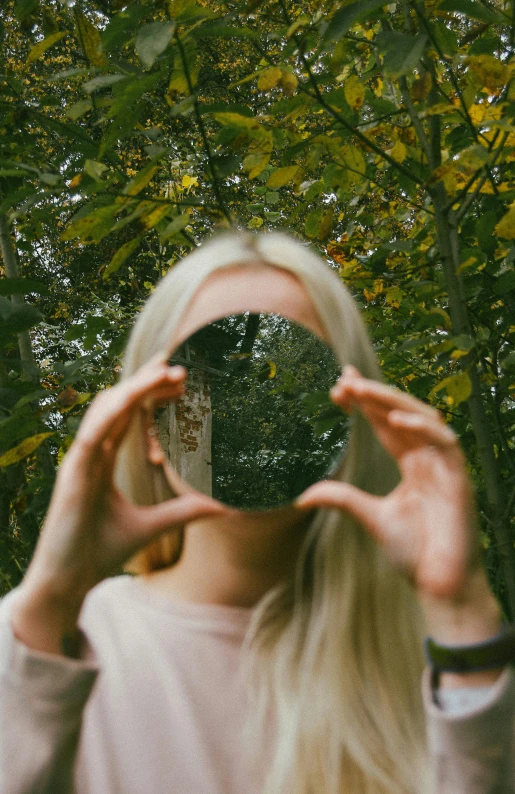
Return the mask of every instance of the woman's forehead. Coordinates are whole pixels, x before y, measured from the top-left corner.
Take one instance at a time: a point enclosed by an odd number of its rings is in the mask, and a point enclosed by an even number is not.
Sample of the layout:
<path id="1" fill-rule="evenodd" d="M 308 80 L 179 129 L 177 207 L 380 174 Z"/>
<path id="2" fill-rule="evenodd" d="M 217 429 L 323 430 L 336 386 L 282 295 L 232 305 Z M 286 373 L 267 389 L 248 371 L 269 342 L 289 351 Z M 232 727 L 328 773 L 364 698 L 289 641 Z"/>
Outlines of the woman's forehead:
<path id="1" fill-rule="evenodd" d="M 310 296 L 301 280 L 293 273 L 286 269 L 262 263 L 234 265 L 216 270 L 207 277 L 196 291 L 181 319 L 175 335 L 178 343 L 203 326 L 228 315 L 248 312 L 259 313 L 263 312 L 276 313 L 304 325 L 322 338 L 327 340 L 327 335 Z"/>

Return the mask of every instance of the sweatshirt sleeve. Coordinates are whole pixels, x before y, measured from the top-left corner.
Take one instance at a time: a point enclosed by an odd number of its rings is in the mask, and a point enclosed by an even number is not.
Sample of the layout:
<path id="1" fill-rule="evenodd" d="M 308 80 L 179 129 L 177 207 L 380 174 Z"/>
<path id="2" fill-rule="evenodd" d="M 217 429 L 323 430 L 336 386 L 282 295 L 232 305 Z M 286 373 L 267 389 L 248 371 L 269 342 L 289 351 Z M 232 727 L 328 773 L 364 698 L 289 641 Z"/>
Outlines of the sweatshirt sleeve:
<path id="1" fill-rule="evenodd" d="M 73 794 L 73 770 L 80 734 L 82 713 L 99 672 L 86 636 L 84 658 L 76 660 L 32 650 L 16 639 L 10 623 L 10 608 L 17 592 L 13 591 L 0 602 L 0 794 Z"/>
<path id="2" fill-rule="evenodd" d="M 458 712 L 442 708 L 437 702 L 431 687 L 431 671 L 427 666 L 423 672 L 422 691 L 426 719 L 429 748 L 436 774 L 437 790 L 440 794 L 513 794 L 515 790 L 515 669 L 510 666 L 505 668 L 496 682 L 488 688 L 484 688 L 478 703 Z"/>

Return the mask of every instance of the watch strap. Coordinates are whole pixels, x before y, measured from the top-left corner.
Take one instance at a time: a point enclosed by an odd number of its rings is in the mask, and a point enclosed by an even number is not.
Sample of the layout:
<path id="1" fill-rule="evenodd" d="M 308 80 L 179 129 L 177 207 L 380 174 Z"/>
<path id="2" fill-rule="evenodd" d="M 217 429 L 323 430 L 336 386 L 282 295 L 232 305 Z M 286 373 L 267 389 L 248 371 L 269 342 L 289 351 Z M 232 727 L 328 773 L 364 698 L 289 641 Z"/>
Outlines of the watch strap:
<path id="1" fill-rule="evenodd" d="M 442 672 L 463 673 L 480 671 L 504 667 L 507 664 L 515 664 L 515 625 L 503 623 L 499 634 L 485 641 L 471 645 L 449 646 L 439 644 L 430 637 L 426 637 L 424 644 L 426 659 L 433 671 Z"/>

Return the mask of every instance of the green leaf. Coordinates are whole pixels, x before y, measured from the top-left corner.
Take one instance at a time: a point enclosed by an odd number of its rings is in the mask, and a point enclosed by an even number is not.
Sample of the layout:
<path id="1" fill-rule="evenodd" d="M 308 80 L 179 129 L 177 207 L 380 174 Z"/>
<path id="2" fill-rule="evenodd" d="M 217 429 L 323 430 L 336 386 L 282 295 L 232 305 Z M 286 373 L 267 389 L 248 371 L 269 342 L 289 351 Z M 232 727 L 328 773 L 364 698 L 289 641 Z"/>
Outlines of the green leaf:
<path id="1" fill-rule="evenodd" d="M 150 23 L 142 26 L 138 32 L 135 43 L 135 49 L 138 56 L 146 69 L 150 69 L 153 65 L 158 56 L 162 54 L 169 44 L 174 31 L 175 26 L 173 22 L 164 22 L 160 21 Z"/>
<path id="2" fill-rule="evenodd" d="M 85 68 L 70 68 L 56 73 L 47 78 L 47 82 L 57 82 L 61 80 L 67 80 L 72 77 L 88 75 L 89 70 Z"/>
<path id="3" fill-rule="evenodd" d="M 506 371 L 509 372 L 515 371 L 515 351 L 511 351 L 511 352 L 501 360 L 501 368 Z"/>
<path id="4" fill-rule="evenodd" d="M 364 157 L 360 149 L 353 145 L 347 145 L 341 151 L 341 157 L 348 169 L 350 169 L 358 174 L 364 175 L 366 170 L 366 165 Z"/>
<path id="5" fill-rule="evenodd" d="M 99 88 L 102 88 L 110 86 L 122 80 L 128 80 L 127 76 L 123 74 L 113 74 L 109 75 L 101 75 L 90 80 L 83 84 L 82 88 L 87 93 L 92 93 Z"/>
<path id="6" fill-rule="evenodd" d="M 44 284 L 35 280 L 23 278 L 0 278 L 0 296 L 4 296 L 16 294 L 25 294 L 36 293 L 44 295 L 49 294 L 49 288 Z"/>
<path id="7" fill-rule="evenodd" d="M 54 435 L 54 432 L 44 432 L 23 440 L 22 442 L 2 455 L 0 457 L 0 467 L 5 468 L 18 462 L 34 452 L 47 437 Z"/>
<path id="8" fill-rule="evenodd" d="M 498 277 L 495 281 L 494 287 L 496 294 L 503 295 L 515 289 L 515 270 L 511 270 L 504 273 Z"/>
<path id="9" fill-rule="evenodd" d="M 133 36 L 140 20 L 147 12 L 146 8 L 133 4 L 127 6 L 121 11 L 112 17 L 109 23 L 101 33 L 102 45 L 103 51 L 107 52 L 118 49 Z"/>
<path id="10" fill-rule="evenodd" d="M 33 306 L 25 303 L 17 304 L 12 303 L 8 298 L 0 297 L 0 337 L 22 332 L 38 324 L 43 318 L 42 314 Z"/>
<path id="11" fill-rule="evenodd" d="M 106 279 L 117 271 L 134 250 L 138 247 L 143 235 L 139 235 L 139 236 L 123 244 L 114 255 L 103 273 L 103 279 Z"/>
<path id="12" fill-rule="evenodd" d="M 96 66 L 107 66 L 107 60 L 102 52 L 102 45 L 100 32 L 93 24 L 86 15 L 76 10 L 75 14 L 77 29 L 77 38 L 89 64 Z"/>
<path id="13" fill-rule="evenodd" d="M 179 232 L 187 226 L 190 222 L 190 217 L 186 212 L 176 217 L 170 222 L 159 236 L 160 243 L 163 243 L 173 235 Z"/>
<path id="14" fill-rule="evenodd" d="M 39 0 L 16 0 L 14 7 L 14 13 L 16 17 L 19 22 L 23 22 L 27 16 L 37 11 L 39 6 Z"/>
<path id="15" fill-rule="evenodd" d="M 325 240 L 329 236 L 332 229 L 334 218 L 332 209 L 328 208 L 318 207 L 307 214 L 304 230 L 307 237 L 314 239 Z"/>
<path id="16" fill-rule="evenodd" d="M 68 35 L 66 31 L 55 33 L 45 38 L 43 41 L 39 42 L 32 47 L 27 58 L 26 65 L 28 65 L 38 59 L 42 54 L 56 43 L 67 35 Z"/>
<path id="17" fill-rule="evenodd" d="M 492 24 L 501 24 L 506 25 L 509 21 L 508 16 L 497 12 L 488 8 L 474 0 L 443 0 L 438 7 L 439 10 L 461 13 L 473 19 Z"/>
<path id="18" fill-rule="evenodd" d="M 94 160 L 86 159 L 84 167 L 84 172 L 91 177 L 97 181 L 101 181 L 102 175 L 107 168 L 104 164 Z"/>
<path id="19" fill-rule="evenodd" d="M 233 26 L 224 24 L 212 23 L 207 23 L 197 28 L 190 34 L 197 38 L 213 38 L 236 39 L 244 39 L 256 41 L 260 41 L 259 33 L 246 26 Z"/>
<path id="20" fill-rule="evenodd" d="M 87 112 L 92 109 L 92 101 L 89 99 L 84 99 L 75 103 L 65 110 L 65 115 L 74 121 L 75 121 Z"/>
<path id="21" fill-rule="evenodd" d="M 345 35 L 354 24 L 362 21 L 375 15 L 378 10 L 387 4 L 382 0 L 360 0 L 360 2 L 356 2 L 341 8 L 335 12 L 329 21 L 322 39 L 322 46 L 325 47 Z"/>
<path id="22" fill-rule="evenodd" d="M 109 233 L 115 216 L 121 209 L 120 204 L 114 204 L 97 208 L 85 216 L 80 216 L 73 220 L 69 227 L 61 234 L 60 239 L 64 242 L 78 237 L 83 242 L 99 242 Z"/>
<path id="23" fill-rule="evenodd" d="M 383 54 L 384 58 L 383 68 L 386 75 L 395 79 L 413 72 L 423 54 L 428 38 L 425 34 L 420 34 L 413 36 L 395 31 L 382 31 L 377 35 L 376 40 L 379 50 Z"/>

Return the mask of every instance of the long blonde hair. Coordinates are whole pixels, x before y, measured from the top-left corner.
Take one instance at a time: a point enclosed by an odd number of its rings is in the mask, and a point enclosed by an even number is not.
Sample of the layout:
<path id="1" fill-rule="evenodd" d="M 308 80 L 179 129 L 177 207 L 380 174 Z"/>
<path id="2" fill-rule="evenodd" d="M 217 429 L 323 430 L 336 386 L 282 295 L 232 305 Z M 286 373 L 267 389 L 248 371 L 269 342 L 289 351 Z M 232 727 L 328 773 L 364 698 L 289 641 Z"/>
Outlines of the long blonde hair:
<path id="1" fill-rule="evenodd" d="M 428 756 L 421 688 L 424 623 L 413 589 L 367 533 L 353 519 L 337 511 L 319 510 L 311 523 L 298 559 L 295 576 L 269 591 L 256 607 L 242 648 L 251 704 L 246 738 L 262 765 L 264 756 L 254 748 L 268 748 L 263 794 L 429 794 L 435 790 Z M 357 305 L 335 273 L 308 246 L 283 233 L 224 232 L 204 243 L 174 267 L 158 285 L 137 319 L 126 350 L 122 377 L 127 378 L 159 351 L 171 354 L 170 341 L 185 309 L 204 280 L 217 269 L 260 262 L 290 271 L 302 281 L 328 334 L 329 342 L 342 364 L 352 363 L 368 378 L 381 379 L 380 370 Z M 377 495 L 386 494 L 398 481 L 398 468 L 378 442 L 369 424 L 358 412 L 354 418 L 348 452 L 336 477 Z M 117 479 L 123 491 L 138 504 L 154 504 L 173 495 L 160 470 L 147 462 L 144 452 L 142 426 L 135 420 L 119 456 Z M 142 573 L 172 565 L 181 554 L 182 531 L 168 532 L 137 555 L 127 567 L 130 571 Z M 273 743 L 269 734 L 273 721 Z"/>

